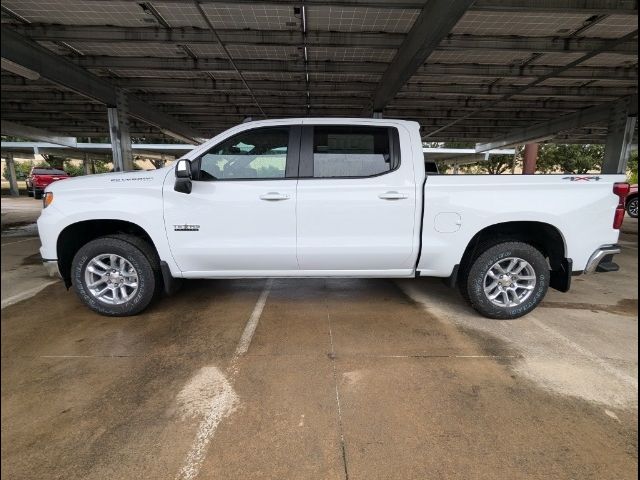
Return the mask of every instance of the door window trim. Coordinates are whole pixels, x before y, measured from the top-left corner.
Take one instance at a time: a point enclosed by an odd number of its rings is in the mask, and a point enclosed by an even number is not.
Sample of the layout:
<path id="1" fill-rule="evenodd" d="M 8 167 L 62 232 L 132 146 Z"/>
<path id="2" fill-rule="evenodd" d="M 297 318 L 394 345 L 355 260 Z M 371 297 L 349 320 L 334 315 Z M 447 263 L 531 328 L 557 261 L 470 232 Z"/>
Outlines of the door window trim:
<path id="1" fill-rule="evenodd" d="M 282 125 L 265 126 L 243 130 L 222 140 L 197 157 L 192 162 L 193 181 L 203 182 L 256 181 L 268 181 L 289 180 L 296 179 L 298 174 L 300 153 L 301 125 L 293 124 L 286 124 Z M 258 178 L 217 178 L 214 180 L 204 180 L 199 178 L 202 158 L 223 143 L 250 132 L 267 129 L 278 129 L 288 128 L 288 138 L 287 153 L 285 163 L 285 175 L 282 177 Z"/>
<path id="2" fill-rule="evenodd" d="M 303 180 L 311 179 L 316 180 L 351 179 L 360 179 L 373 178 L 389 174 L 399 170 L 401 163 L 401 154 L 398 127 L 382 125 L 378 126 L 366 125 L 334 124 L 306 124 L 302 126 L 299 156 L 299 160 L 298 179 Z M 351 127 L 372 128 L 385 128 L 389 133 L 389 137 L 390 161 L 393 166 L 390 170 L 371 175 L 363 176 L 343 176 L 321 177 L 314 177 L 314 161 L 313 157 L 314 131 L 315 127 L 343 127 L 347 128 Z"/>

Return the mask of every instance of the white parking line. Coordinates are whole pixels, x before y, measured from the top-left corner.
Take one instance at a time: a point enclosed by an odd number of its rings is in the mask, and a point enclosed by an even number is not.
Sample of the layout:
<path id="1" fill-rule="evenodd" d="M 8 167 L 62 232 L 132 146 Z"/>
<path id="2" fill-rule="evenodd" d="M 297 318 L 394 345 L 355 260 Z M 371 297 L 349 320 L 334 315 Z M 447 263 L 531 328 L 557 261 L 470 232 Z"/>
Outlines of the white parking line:
<path id="1" fill-rule="evenodd" d="M 266 284 L 256 304 L 238 344 L 233 357 L 235 359 L 243 355 L 247 352 L 258 324 L 258 322 L 263 310 L 272 285 L 272 279 L 268 279 Z"/>
<path id="2" fill-rule="evenodd" d="M 35 295 L 48 286 L 58 282 L 60 280 L 50 280 L 38 286 L 7 298 L 1 301 L 1 310 L 9 306 L 31 297 Z"/>
<path id="3" fill-rule="evenodd" d="M 237 362 L 248 350 L 271 289 L 273 281 L 268 279 L 256 303 L 238 343 L 228 368 L 226 378 L 215 366 L 208 366 L 201 369 L 183 389 L 178 396 L 178 399 L 187 398 L 189 404 L 207 402 L 206 408 L 198 410 L 204 417 L 201 421 L 194 441 L 177 476 L 177 480 L 193 480 L 199 475 L 200 469 L 206 455 L 208 445 L 213 437 L 220 422 L 234 410 L 237 402 L 237 396 L 233 390 L 232 385 L 234 379 L 237 374 Z M 196 392 L 196 397 L 202 397 L 204 392 L 210 392 L 207 399 L 193 397 L 189 392 Z"/>

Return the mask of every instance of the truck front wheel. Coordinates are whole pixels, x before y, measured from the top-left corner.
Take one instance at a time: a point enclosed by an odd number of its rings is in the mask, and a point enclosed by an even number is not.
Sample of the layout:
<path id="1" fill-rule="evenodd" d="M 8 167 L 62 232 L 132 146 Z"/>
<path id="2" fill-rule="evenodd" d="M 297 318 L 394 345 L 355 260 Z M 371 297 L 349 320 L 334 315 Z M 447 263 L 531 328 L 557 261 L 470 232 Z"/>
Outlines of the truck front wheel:
<path id="1" fill-rule="evenodd" d="M 539 250 L 526 243 L 513 241 L 495 244 L 481 251 L 471 263 L 466 273 L 461 280 L 460 287 L 464 296 L 475 310 L 488 318 L 501 319 L 513 319 L 525 315 L 534 309 L 543 299 L 548 289 L 550 277 L 549 267 L 545 258 Z"/>
<path id="2" fill-rule="evenodd" d="M 91 309 L 100 314 L 110 316 L 128 316 L 137 314 L 144 310 L 153 299 L 159 282 L 159 268 L 153 251 L 143 240 L 127 235 L 112 235 L 98 238 L 89 242 L 79 249 L 72 262 L 72 283 L 80 299 Z"/>

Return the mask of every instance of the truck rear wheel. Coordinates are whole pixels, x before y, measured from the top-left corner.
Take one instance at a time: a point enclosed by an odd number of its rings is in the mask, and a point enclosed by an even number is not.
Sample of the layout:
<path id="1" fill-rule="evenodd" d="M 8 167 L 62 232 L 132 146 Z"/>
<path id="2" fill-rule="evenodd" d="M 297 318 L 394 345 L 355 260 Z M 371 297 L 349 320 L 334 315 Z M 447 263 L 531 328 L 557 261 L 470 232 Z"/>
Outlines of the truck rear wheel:
<path id="1" fill-rule="evenodd" d="M 634 218 L 638 218 L 638 198 L 639 197 L 635 196 L 627 202 L 626 210 L 630 217 Z"/>
<path id="2" fill-rule="evenodd" d="M 525 242 L 500 242 L 482 250 L 471 263 L 460 283 L 460 289 L 473 308 L 484 316 L 496 319 L 513 319 L 525 315 L 534 309 L 543 299 L 548 289 L 550 277 L 549 267 L 545 258 L 539 250 Z"/>
<path id="3" fill-rule="evenodd" d="M 159 283 L 159 266 L 151 248 L 143 241 L 135 237 L 127 235 L 112 235 L 98 238 L 87 243 L 76 253 L 72 263 L 72 283 L 80 299 L 91 309 L 100 314 L 110 316 L 128 316 L 137 314 L 144 310 L 153 299 Z"/>

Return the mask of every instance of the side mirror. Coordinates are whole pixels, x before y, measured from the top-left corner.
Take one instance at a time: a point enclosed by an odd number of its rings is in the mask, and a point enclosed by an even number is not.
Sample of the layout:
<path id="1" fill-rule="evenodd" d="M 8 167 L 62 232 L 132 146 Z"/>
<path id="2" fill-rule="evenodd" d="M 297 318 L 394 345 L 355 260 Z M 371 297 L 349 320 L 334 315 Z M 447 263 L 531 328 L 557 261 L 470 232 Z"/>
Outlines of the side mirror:
<path id="1" fill-rule="evenodd" d="M 183 159 L 178 161 L 175 168 L 175 178 L 174 190 L 181 193 L 190 194 L 192 189 L 192 184 L 191 161 Z"/>
<path id="2" fill-rule="evenodd" d="M 184 159 L 177 161 L 175 169 L 175 174 L 176 178 L 187 178 L 191 179 L 192 175 L 191 174 L 191 161 Z"/>

